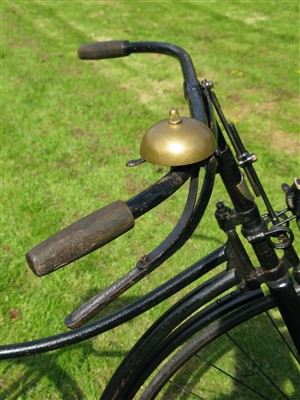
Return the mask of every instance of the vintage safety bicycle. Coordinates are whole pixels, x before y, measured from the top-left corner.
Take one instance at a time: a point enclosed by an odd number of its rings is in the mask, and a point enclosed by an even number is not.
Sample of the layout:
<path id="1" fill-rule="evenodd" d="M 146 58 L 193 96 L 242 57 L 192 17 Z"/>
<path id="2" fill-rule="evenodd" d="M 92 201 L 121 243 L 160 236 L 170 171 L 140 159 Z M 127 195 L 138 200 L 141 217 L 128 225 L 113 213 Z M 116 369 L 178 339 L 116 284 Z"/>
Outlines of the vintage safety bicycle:
<path id="1" fill-rule="evenodd" d="M 145 162 L 171 167 L 169 172 L 146 190 L 125 202 L 117 201 L 76 222 L 32 249 L 26 255 L 29 266 L 37 276 L 48 274 L 101 247 L 134 227 L 135 220 L 161 203 L 178 190 L 184 183 L 190 182 L 185 206 L 180 219 L 172 231 L 158 247 L 141 258 L 132 270 L 67 316 L 64 324 L 72 330 L 57 335 L 29 342 L 0 346 L 1 359 L 17 358 L 50 351 L 86 340 L 124 323 L 157 305 L 202 277 L 202 282 L 177 302 L 148 329 L 120 364 L 101 396 L 102 400 L 156 399 L 169 399 L 296 399 L 300 392 L 300 262 L 293 244 L 295 238 L 291 225 L 296 223 L 300 228 L 300 179 L 295 178 L 291 185 L 283 184 L 285 206 L 281 211 L 275 211 L 254 169 L 255 155 L 247 151 L 233 123 L 228 123 L 214 90 L 213 82 L 205 79 L 199 83 L 190 55 L 180 47 L 160 42 L 131 42 L 118 40 L 84 45 L 78 51 L 80 59 L 98 59 L 122 57 L 135 53 L 158 53 L 172 56 L 180 62 L 184 84 L 184 94 L 189 106 L 190 117 L 181 116 L 176 109 L 170 110 L 169 117 L 153 125 L 143 137 L 140 148 L 140 158 L 126 163 L 133 168 Z M 87 322 L 124 292 L 157 268 L 185 244 L 198 226 L 210 200 L 216 174 L 220 175 L 232 206 L 220 202 L 216 204 L 215 217 L 220 228 L 227 236 L 226 243 L 146 295 L 123 308 L 93 322 Z M 259 356 L 259 346 L 267 346 L 268 354 L 277 356 L 277 362 L 269 362 Z M 234 347 L 241 371 L 228 370 Z M 266 209 L 261 213 L 253 199 L 260 195 Z M 260 332 L 260 318 L 266 318 L 268 326 Z M 218 373 L 230 381 L 227 388 L 223 377 L 219 382 Z M 225 355 L 222 366 L 217 362 L 221 354 Z M 200 170 L 204 175 L 201 189 L 199 177 Z M 247 245 L 251 248 L 256 257 L 250 256 Z M 244 338 L 251 338 L 244 347 Z"/>

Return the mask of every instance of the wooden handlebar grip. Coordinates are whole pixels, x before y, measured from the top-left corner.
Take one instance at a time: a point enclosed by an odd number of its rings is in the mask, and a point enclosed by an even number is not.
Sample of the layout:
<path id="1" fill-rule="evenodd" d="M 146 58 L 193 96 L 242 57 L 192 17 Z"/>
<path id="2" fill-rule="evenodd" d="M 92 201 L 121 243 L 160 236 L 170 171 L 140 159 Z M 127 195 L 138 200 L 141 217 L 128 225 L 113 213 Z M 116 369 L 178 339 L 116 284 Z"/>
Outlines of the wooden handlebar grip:
<path id="1" fill-rule="evenodd" d="M 26 255 L 27 262 L 34 273 L 38 276 L 42 276 L 49 273 L 70 263 L 97 249 L 123 234 L 129 230 L 134 226 L 134 218 L 128 206 L 123 201 L 117 201 L 93 213 L 74 223 L 38 245 L 29 251 Z"/>

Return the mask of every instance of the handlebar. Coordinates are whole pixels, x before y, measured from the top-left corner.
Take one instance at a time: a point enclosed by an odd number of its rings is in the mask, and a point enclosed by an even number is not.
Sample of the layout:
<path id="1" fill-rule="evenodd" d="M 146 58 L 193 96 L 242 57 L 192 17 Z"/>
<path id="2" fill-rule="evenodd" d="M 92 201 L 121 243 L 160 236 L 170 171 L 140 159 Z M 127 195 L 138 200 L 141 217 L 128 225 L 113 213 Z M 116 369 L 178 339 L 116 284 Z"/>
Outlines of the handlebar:
<path id="1" fill-rule="evenodd" d="M 71 225 L 40 244 L 29 251 L 26 256 L 29 266 L 37 276 L 45 275 L 74 261 L 95 250 L 128 231 L 134 226 L 134 219 L 146 212 L 164 200 L 182 185 L 190 176 L 192 172 L 183 172 L 184 178 L 180 177 L 181 172 L 173 170 L 172 172 L 136 198 L 127 202 L 118 201 L 95 212 Z M 151 52 L 164 54 L 172 56 L 179 60 L 183 72 L 185 96 L 189 105 L 191 116 L 207 124 L 206 114 L 200 85 L 190 57 L 182 48 L 167 43 L 155 42 L 132 42 L 121 40 L 113 40 L 113 41 L 85 44 L 78 49 L 78 54 L 81 59 L 101 59 L 127 56 L 132 53 L 140 53 Z"/>
<path id="2" fill-rule="evenodd" d="M 182 186 L 191 175 L 196 166 L 190 166 L 174 168 L 161 179 L 138 195 L 126 202 L 118 201 L 98 210 L 74 223 L 38 245 L 29 251 L 26 256 L 27 262 L 34 273 L 39 277 L 52 272 L 78 259 L 99 248 L 133 228 L 135 219 L 144 214 L 159 204 L 171 195 Z"/>
<path id="3" fill-rule="evenodd" d="M 76 260 L 101 247 L 134 227 L 135 219 L 147 212 L 165 200 L 184 184 L 193 174 L 197 168 L 199 174 L 199 164 L 186 165 L 188 166 L 175 167 L 160 180 L 141 193 L 126 202 L 118 201 L 103 208 L 74 223 L 30 250 L 26 256 L 29 266 L 38 277 L 52 272 Z M 211 118 L 203 88 L 199 82 L 192 62 L 187 52 L 181 48 L 167 43 L 157 42 L 131 42 L 119 40 L 115 41 L 92 43 L 81 46 L 78 50 L 79 58 L 86 60 L 95 60 L 127 56 L 133 53 L 158 53 L 175 57 L 180 63 L 184 80 L 184 94 L 189 106 L 191 117 L 198 119 L 203 123 L 211 126 Z M 116 282 L 109 288 L 74 312 L 67 319 L 67 326 L 71 327 L 78 326 L 106 304 L 148 273 L 156 266 L 152 263 L 148 269 L 136 267 L 133 271 L 133 277 L 131 272 Z M 180 246 L 188 236 L 183 240 L 178 239 L 185 230 L 183 225 L 179 222 L 179 229 L 175 228 L 163 244 L 157 248 L 162 260 L 172 254 L 171 248 Z M 199 206 L 204 213 L 212 189 L 216 167 L 214 162 L 207 167 L 202 191 L 199 200 Z M 202 214 L 196 206 L 194 211 L 189 205 L 188 210 L 191 214 L 198 213 L 199 218 L 193 217 L 195 221 L 201 218 Z M 212 130 L 217 142 L 218 131 L 215 124 Z M 196 225 L 192 222 L 190 230 L 192 232 Z M 188 221 L 188 216 L 184 215 Z"/>

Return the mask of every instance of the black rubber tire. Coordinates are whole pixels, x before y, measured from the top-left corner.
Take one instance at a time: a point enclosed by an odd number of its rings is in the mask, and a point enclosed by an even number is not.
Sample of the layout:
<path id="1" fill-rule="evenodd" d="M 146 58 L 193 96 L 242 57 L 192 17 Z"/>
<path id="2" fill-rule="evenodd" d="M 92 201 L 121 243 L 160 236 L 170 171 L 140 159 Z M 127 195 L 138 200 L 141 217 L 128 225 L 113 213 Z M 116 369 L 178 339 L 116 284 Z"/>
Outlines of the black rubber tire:
<path id="1" fill-rule="evenodd" d="M 205 322 L 200 332 L 195 335 L 192 334 L 199 328 L 199 319 L 195 318 L 194 322 L 188 324 L 191 338 L 187 339 L 186 326 L 178 329 L 179 333 L 174 334 L 162 340 L 162 345 L 153 360 L 136 374 L 136 379 L 132 380 L 130 385 L 126 385 L 126 378 L 129 372 L 128 370 L 118 370 L 119 387 L 114 383 L 115 399 L 130 399 L 149 400 L 157 398 L 172 400 L 201 398 L 226 399 L 257 399 L 262 398 L 269 399 L 296 399 L 300 391 L 300 369 L 294 356 L 291 357 L 291 364 L 288 368 L 289 379 L 295 379 L 291 384 L 295 386 L 289 392 L 284 392 L 285 388 L 280 387 L 282 382 L 277 382 L 281 379 L 275 377 L 274 383 L 267 382 L 266 386 L 274 388 L 259 390 L 249 388 L 246 381 L 242 386 L 247 394 L 240 394 L 241 390 L 237 388 L 236 380 L 233 386 L 233 392 L 230 396 L 223 393 L 218 393 L 218 389 L 212 382 L 209 389 L 211 397 L 200 395 L 192 394 L 181 386 L 173 383 L 172 390 L 166 389 L 165 395 L 160 392 L 178 370 L 182 371 L 195 354 L 206 351 L 210 344 L 215 345 L 217 339 L 225 335 L 230 337 L 228 332 L 237 327 L 243 333 L 243 324 L 252 324 L 252 318 L 264 314 L 275 306 L 274 300 L 269 296 L 254 299 L 222 316 L 217 318 L 209 305 L 205 318 Z M 252 367 L 247 369 L 252 371 L 258 367 L 253 365 L 254 361 L 250 359 Z M 138 345 L 134 351 L 140 358 Z M 175 394 L 173 389 L 179 387 L 179 393 Z M 173 352 L 170 360 L 166 361 L 168 355 Z M 181 348 L 173 353 L 174 346 Z M 161 368 L 157 370 L 158 364 L 162 364 Z M 198 375 L 197 382 L 201 381 Z M 208 369 L 214 367 L 210 365 Z M 150 381 L 147 379 L 151 375 Z"/>

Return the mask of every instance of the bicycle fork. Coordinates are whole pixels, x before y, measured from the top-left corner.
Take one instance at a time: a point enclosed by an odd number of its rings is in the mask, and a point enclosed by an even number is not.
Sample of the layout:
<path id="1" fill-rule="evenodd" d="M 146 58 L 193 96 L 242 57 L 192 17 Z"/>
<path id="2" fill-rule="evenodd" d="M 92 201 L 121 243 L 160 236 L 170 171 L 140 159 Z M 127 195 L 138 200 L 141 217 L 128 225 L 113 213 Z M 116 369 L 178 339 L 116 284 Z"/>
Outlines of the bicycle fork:
<path id="1" fill-rule="evenodd" d="M 284 253 L 284 257 L 279 259 L 266 234 L 267 230 L 265 221 L 258 215 L 258 211 L 256 205 L 249 211 L 243 213 L 232 210 L 221 202 L 218 202 L 215 215 L 220 227 L 226 234 L 228 238 L 227 243 L 227 247 L 229 263 L 228 268 L 234 267 L 239 271 L 249 288 L 255 288 L 265 283 L 268 287 L 271 294 L 275 300 L 278 308 L 296 348 L 299 358 L 300 354 L 300 301 L 289 273 L 289 267 L 299 267 L 299 259 L 291 245 Z M 245 249 L 243 244 L 236 231 L 236 226 L 242 224 L 242 234 L 252 246 L 260 265 L 257 269 L 254 267 Z"/>
<path id="2" fill-rule="evenodd" d="M 261 266 L 258 271 L 258 282 L 266 284 L 271 294 L 275 300 L 278 308 L 298 352 L 298 358 L 300 355 L 300 301 L 290 275 L 289 268 L 293 268 L 295 271 L 299 269 L 299 259 L 291 244 L 287 246 L 284 252 L 284 256 L 280 259 L 278 257 L 272 243 L 269 239 L 268 233 L 265 221 L 261 219 L 260 224 L 256 225 L 249 230 L 243 226 L 242 231 L 243 234 L 251 244 L 258 260 Z M 278 235 L 279 240 L 284 239 L 283 235 Z M 297 280 L 298 275 L 294 275 Z"/>

